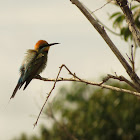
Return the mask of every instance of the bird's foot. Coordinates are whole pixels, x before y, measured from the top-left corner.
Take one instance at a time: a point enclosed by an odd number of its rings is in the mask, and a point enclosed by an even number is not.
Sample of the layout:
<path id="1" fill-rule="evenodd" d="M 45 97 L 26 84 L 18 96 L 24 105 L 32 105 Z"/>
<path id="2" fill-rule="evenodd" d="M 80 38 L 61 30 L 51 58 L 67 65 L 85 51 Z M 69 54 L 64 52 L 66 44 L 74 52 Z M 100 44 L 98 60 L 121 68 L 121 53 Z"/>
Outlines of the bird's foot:
<path id="1" fill-rule="evenodd" d="M 34 77 L 37 79 L 41 79 L 42 78 L 39 74 Z"/>

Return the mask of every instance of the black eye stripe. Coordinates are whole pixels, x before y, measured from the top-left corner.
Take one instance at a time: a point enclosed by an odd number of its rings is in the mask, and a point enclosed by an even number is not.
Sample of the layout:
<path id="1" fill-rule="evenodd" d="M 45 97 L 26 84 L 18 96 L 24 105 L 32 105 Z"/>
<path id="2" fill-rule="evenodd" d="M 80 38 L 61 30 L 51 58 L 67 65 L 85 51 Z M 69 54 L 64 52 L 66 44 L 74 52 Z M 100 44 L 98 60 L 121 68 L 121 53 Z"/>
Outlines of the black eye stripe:
<path id="1" fill-rule="evenodd" d="M 47 47 L 47 45 L 43 45 L 38 48 L 41 49 L 45 47 Z"/>

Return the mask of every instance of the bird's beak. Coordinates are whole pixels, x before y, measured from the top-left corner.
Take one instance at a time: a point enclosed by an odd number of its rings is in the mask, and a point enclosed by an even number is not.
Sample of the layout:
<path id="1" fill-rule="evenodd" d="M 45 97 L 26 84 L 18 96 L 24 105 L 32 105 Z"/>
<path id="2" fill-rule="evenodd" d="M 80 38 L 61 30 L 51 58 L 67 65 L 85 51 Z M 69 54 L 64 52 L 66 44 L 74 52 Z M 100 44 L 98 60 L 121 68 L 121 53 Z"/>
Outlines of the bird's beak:
<path id="1" fill-rule="evenodd" d="M 59 43 L 53 43 L 45 45 L 43 49 L 44 51 L 48 51 L 51 45 L 52 46 L 57 44 L 61 44 Z"/>
<path id="2" fill-rule="evenodd" d="M 57 44 L 61 44 L 59 43 L 52 43 L 47 45 L 48 46 L 52 46 Z"/>

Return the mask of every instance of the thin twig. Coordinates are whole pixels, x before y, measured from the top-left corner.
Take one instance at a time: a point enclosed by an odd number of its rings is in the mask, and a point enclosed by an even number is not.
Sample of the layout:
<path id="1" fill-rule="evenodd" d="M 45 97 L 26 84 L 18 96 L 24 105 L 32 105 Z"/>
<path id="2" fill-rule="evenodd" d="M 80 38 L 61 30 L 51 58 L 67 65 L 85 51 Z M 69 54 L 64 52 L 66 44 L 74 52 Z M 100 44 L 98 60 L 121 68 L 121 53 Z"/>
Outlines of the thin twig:
<path id="1" fill-rule="evenodd" d="M 134 55 L 133 48 L 134 48 L 132 44 L 131 47 L 131 59 L 132 63 L 131 61 L 132 65 L 133 72 L 135 72 L 135 68 Z"/>
<path id="2" fill-rule="evenodd" d="M 132 69 L 134 73 L 135 71 L 135 65 L 134 58 L 133 45 L 131 45 L 131 58 L 127 55 L 129 54 L 126 54 L 132 66 Z"/>
<path id="3" fill-rule="evenodd" d="M 114 79 L 125 82 L 126 83 L 130 86 L 135 89 L 137 89 L 137 87 L 130 81 L 123 76 L 117 76 L 116 74 L 116 76 L 109 74 L 108 73 L 107 77 L 104 78 L 102 82 L 102 84 L 106 82 L 110 79 Z"/>
<path id="4" fill-rule="evenodd" d="M 46 99 L 41 109 L 36 121 L 34 124 L 34 127 L 37 125 L 39 118 L 44 108 L 44 107 L 46 104 L 48 100 L 48 99 L 50 96 L 55 87 L 57 80 L 63 67 L 63 64 L 60 68 L 60 69 L 56 78 L 54 81 L 54 84 L 47 97 L 46 98 Z"/>
<path id="5" fill-rule="evenodd" d="M 126 54 L 127 58 L 128 57 L 130 63 L 131 63 L 131 59 L 127 53 Z"/>
<path id="6" fill-rule="evenodd" d="M 91 15 L 92 14 L 101 9 L 111 2 L 113 0 L 111 0 L 109 1 L 103 5 L 99 8 L 93 11 L 92 11 Z"/>
<path id="7" fill-rule="evenodd" d="M 112 30 L 104 24 L 95 16 L 94 12 L 92 12 L 87 8 L 89 7 L 87 7 L 83 4 L 89 12 L 96 20 L 98 22 L 110 32 L 114 34 L 114 35 L 121 36 L 120 33 L 117 33 Z M 107 4 L 111 2 L 112 1 L 108 2 Z M 106 5 L 106 4 L 105 3 L 105 5 Z M 100 8 L 99 7 L 99 9 L 100 9 Z M 96 11 L 96 10 L 95 9 L 95 11 Z"/>

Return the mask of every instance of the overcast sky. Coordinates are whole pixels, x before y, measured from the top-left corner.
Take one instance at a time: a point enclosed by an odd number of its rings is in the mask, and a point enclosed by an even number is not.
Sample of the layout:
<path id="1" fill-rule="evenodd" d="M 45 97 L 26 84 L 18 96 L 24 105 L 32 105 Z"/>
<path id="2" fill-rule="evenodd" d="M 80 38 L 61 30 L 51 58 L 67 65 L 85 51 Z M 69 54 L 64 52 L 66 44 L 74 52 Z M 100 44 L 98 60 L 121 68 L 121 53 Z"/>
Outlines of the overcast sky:
<path id="1" fill-rule="evenodd" d="M 38 132 L 40 124 L 46 122 L 40 119 L 37 127 L 33 130 L 33 124 L 37 117 L 31 117 L 31 115 L 37 116 L 40 110 L 37 105 L 41 106 L 44 102 L 46 95 L 46 93 L 50 91 L 52 84 L 36 80 L 33 80 L 26 90 L 23 92 L 22 90 L 18 91 L 14 99 L 6 106 L 19 78 L 19 68 L 22 62 L 24 56 L 27 49 L 32 49 L 37 41 L 41 39 L 46 40 L 50 43 L 57 42 L 62 44 L 54 46 L 50 49 L 48 60 L 47 68 L 41 75 L 45 77 L 55 78 L 61 65 L 66 64 L 70 70 L 82 78 L 98 82 L 100 77 L 106 74 L 117 72 L 118 75 L 126 74 L 121 65 L 102 38 L 100 36 L 88 21 L 77 8 L 77 7 L 71 4 L 70 0 L 40 0 L 42 1 L 34 0 L 26 0 L 22 1 L 16 0 L 0 0 L 0 46 L 1 44 L 0 59 L 1 68 L 0 77 L 0 140 L 9 140 L 15 136 L 19 136 L 22 132 L 26 132 L 29 134 L 35 134 Z M 116 7 L 108 4 L 103 8 L 99 10 L 95 13 L 101 21 L 111 28 L 111 21 L 108 21 L 108 14 L 118 10 Z M 119 38 L 109 33 L 112 40 L 123 54 L 129 53 L 128 45 Z M 86 0 L 85 4 L 92 12 L 105 4 L 105 0 Z M 57 93 L 58 89 L 66 83 L 59 83 L 54 92 Z M 63 76 L 67 77 L 68 76 L 66 71 L 62 71 L 61 77 Z"/>

